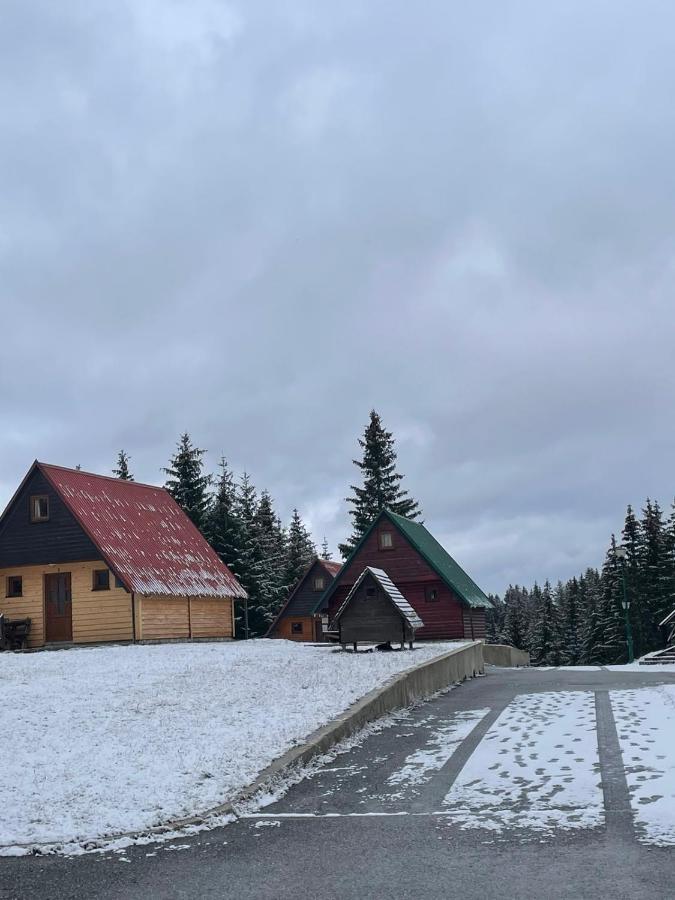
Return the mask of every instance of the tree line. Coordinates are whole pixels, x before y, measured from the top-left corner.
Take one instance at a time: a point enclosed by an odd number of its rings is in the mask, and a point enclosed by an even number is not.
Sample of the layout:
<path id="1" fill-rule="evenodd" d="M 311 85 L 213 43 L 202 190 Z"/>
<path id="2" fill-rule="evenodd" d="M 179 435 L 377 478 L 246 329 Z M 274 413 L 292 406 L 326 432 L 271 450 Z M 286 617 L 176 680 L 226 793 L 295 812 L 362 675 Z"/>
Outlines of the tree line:
<path id="1" fill-rule="evenodd" d="M 215 474 L 206 472 L 204 458 L 206 451 L 196 446 L 187 432 L 179 440 L 174 453 L 163 471 L 166 477 L 164 485 L 246 590 L 250 600 L 245 607 L 240 603 L 236 612 L 238 635 L 247 630 L 253 635 L 262 635 L 266 632 L 298 579 L 317 554 L 315 542 L 296 507 L 293 511 L 289 524 L 284 525 L 275 509 L 273 499 L 268 489 L 258 491 L 247 471 L 236 477 L 223 457 Z M 363 452 L 361 460 L 352 460 L 362 476 L 361 485 L 351 485 L 352 494 L 346 500 L 350 506 L 353 533 L 339 549 L 345 559 L 349 554 L 378 512 L 385 507 L 413 519 L 420 516 L 419 505 L 401 485 L 403 476 L 397 472 L 395 442 L 392 433 L 386 430 L 378 413 L 373 410 L 359 443 Z M 112 475 L 123 480 L 134 480 L 129 453 L 121 449 Z M 325 536 L 319 556 L 327 561 L 332 558 Z"/>
<path id="2" fill-rule="evenodd" d="M 632 507 L 628 505 L 620 542 L 613 534 L 601 570 L 589 568 L 582 574 L 554 587 L 547 580 L 542 587 L 536 584 L 530 589 L 517 585 L 508 587 L 503 598 L 492 597 L 493 609 L 488 612 L 487 635 L 488 642 L 504 642 L 529 651 L 533 665 L 597 665 L 626 663 L 628 655 L 627 633 L 631 632 L 635 658 L 663 647 L 665 637 L 658 625 L 675 607 L 675 502 L 667 519 L 658 503 L 648 499 L 638 519 Z"/>

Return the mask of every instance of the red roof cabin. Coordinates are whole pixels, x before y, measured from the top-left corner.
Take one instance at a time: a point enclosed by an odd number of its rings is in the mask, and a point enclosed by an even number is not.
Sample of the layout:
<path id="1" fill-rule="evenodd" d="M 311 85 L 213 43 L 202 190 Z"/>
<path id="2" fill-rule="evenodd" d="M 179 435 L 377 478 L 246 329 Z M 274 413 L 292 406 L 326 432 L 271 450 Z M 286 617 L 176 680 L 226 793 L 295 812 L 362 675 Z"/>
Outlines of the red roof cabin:
<path id="1" fill-rule="evenodd" d="M 246 597 L 245 591 L 165 488 L 35 462 L 0 518 L 0 612 L 9 620 L 31 618 L 28 647 L 62 644 L 228 638 L 234 637 L 234 600 Z"/>
<path id="2" fill-rule="evenodd" d="M 290 592 L 286 601 L 265 636 L 281 638 L 297 641 L 322 641 L 322 622 L 320 616 L 314 615 L 314 610 L 320 597 L 324 594 L 341 568 L 341 564 L 317 558 L 311 562 Z"/>
<path id="3" fill-rule="evenodd" d="M 483 639 L 485 635 L 485 612 L 493 606 L 486 595 L 422 524 L 411 521 L 384 509 L 372 523 L 327 590 L 314 606 L 314 613 L 328 616 L 332 631 L 338 612 L 366 568 L 383 571 L 423 623 L 416 630 L 415 639 Z"/>

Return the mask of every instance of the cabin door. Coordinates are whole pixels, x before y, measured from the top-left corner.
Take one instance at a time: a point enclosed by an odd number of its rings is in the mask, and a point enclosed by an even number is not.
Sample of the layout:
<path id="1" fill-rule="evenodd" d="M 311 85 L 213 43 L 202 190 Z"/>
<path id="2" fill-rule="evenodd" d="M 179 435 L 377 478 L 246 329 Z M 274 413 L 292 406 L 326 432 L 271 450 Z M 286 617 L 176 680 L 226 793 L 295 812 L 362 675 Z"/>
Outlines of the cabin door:
<path id="1" fill-rule="evenodd" d="M 72 610 L 71 577 L 70 573 L 45 574 L 45 642 L 67 642 L 72 641 Z"/>

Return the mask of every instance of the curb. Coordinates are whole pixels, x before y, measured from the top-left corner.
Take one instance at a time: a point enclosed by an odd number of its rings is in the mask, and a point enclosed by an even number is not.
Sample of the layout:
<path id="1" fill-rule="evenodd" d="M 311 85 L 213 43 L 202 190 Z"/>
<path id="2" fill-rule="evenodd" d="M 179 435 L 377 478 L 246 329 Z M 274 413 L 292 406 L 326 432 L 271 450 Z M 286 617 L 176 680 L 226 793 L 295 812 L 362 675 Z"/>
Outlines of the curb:
<path id="1" fill-rule="evenodd" d="M 427 698 L 452 684 L 458 683 L 484 672 L 483 641 L 473 641 L 412 667 L 392 677 L 380 687 L 371 691 L 326 725 L 314 731 L 300 744 L 290 749 L 266 768 L 233 799 L 196 815 L 170 820 L 160 825 L 138 831 L 119 833 L 102 838 L 73 842 L 89 851 L 101 850 L 111 843 L 128 838 L 148 838 L 207 824 L 209 819 L 229 815 L 237 816 L 236 808 L 252 797 L 275 777 L 289 769 L 302 766 L 360 730 L 366 725 L 395 710 L 403 709 L 417 701 Z M 65 848 L 73 845 L 54 843 L 47 845 L 34 844 L 30 847 L 50 849 L 53 853 L 56 847 Z"/>

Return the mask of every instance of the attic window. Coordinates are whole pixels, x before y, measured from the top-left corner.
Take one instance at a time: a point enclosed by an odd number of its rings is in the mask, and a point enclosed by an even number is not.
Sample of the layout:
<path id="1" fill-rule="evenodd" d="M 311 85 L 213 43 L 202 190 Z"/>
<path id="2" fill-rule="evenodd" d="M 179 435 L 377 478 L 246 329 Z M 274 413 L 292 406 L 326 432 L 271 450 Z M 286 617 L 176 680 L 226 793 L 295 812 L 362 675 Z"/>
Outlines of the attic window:
<path id="1" fill-rule="evenodd" d="M 23 596 L 22 587 L 22 576 L 8 576 L 6 584 L 6 598 L 17 598 Z"/>
<path id="2" fill-rule="evenodd" d="M 115 576 L 115 578 L 114 582 L 115 588 L 122 589 L 126 589 L 124 584 L 121 579 L 117 576 Z"/>
<path id="3" fill-rule="evenodd" d="M 428 602 L 437 602 L 439 598 L 438 589 L 433 586 L 425 586 L 425 600 Z"/>
<path id="4" fill-rule="evenodd" d="M 110 574 L 108 569 L 93 570 L 93 584 L 92 589 L 93 591 L 108 590 L 110 589 Z"/>
<path id="5" fill-rule="evenodd" d="M 314 578 L 314 591 L 321 591 L 325 590 L 325 576 L 318 576 Z"/>
<path id="6" fill-rule="evenodd" d="M 303 622 L 291 622 L 291 634 L 303 634 Z"/>
<path id="7" fill-rule="evenodd" d="M 365 598 L 367 599 L 371 599 L 375 597 L 376 593 L 376 589 L 373 587 L 367 587 L 365 593 Z"/>
<path id="8" fill-rule="evenodd" d="M 32 523 L 44 522 L 49 520 L 49 497 L 45 495 L 30 496 L 30 518 Z"/>
<path id="9" fill-rule="evenodd" d="M 379 531 L 379 550 L 386 550 L 393 549 L 393 534 L 389 531 Z"/>

